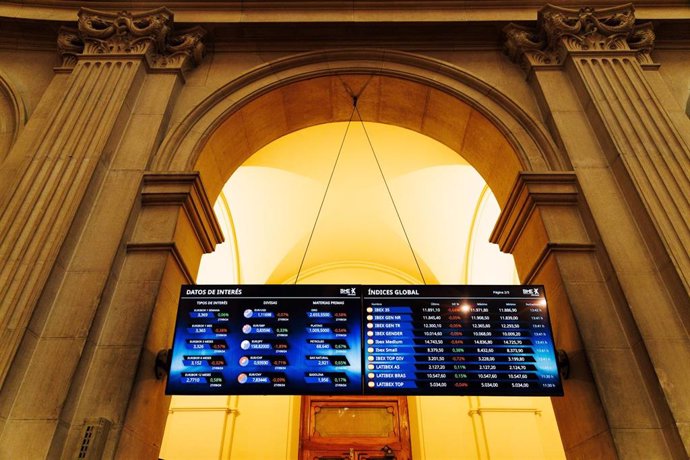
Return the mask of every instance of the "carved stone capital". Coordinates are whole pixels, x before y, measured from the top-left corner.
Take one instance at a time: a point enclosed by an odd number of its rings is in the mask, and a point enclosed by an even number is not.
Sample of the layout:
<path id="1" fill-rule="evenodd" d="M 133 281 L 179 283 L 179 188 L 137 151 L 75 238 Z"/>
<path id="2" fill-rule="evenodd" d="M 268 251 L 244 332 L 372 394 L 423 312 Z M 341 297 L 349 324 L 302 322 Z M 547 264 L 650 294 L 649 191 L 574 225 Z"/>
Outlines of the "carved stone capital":
<path id="1" fill-rule="evenodd" d="M 544 34 L 537 29 L 522 26 L 511 23 L 506 26 L 503 31 L 506 38 L 504 42 L 504 51 L 513 61 L 517 63 L 527 72 L 535 65 L 546 66 L 559 66 L 562 62 L 561 56 L 556 51 L 549 48 Z"/>
<path id="2" fill-rule="evenodd" d="M 597 9 L 588 7 L 577 10 L 549 5 L 542 8 L 538 14 L 537 28 L 532 28 L 511 24 L 504 28 L 505 40 L 504 49 L 511 59 L 528 69 L 536 65 L 560 65 L 569 53 L 586 52 L 635 52 L 643 63 L 650 62 L 649 54 L 653 48 L 655 37 L 651 23 L 636 24 L 633 4 L 626 4 L 614 7 Z"/>
<path id="3" fill-rule="evenodd" d="M 207 32 L 199 26 L 177 33 L 173 32 L 173 13 L 166 8 L 162 7 L 148 12 L 134 13 L 123 11 L 115 13 L 98 11 L 86 8 L 79 9 L 77 28 L 62 27 L 58 34 L 58 53 L 64 67 L 75 66 L 79 56 L 144 56 L 152 67 L 177 69 L 197 65 L 203 57 L 204 47 L 202 39 Z"/>
<path id="4" fill-rule="evenodd" d="M 202 40 L 206 34 L 206 30 L 199 26 L 197 26 L 169 36 L 163 53 L 157 54 L 152 60 L 154 67 L 161 68 L 184 68 L 190 66 L 197 66 L 201 61 L 205 52 L 205 48 Z"/>
<path id="5" fill-rule="evenodd" d="M 84 43 L 81 38 L 77 29 L 63 26 L 59 29 L 58 34 L 57 41 L 58 55 L 60 59 L 62 67 L 72 67 L 76 64 L 78 55 L 81 54 L 84 48 Z"/>
<path id="6" fill-rule="evenodd" d="M 78 28 L 80 35 L 84 42 L 84 54 L 145 54 L 149 52 L 158 53 L 164 51 L 167 37 L 172 28 L 173 14 L 166 8 L 161 8 L 147 12 L 134 14 L 124 11 L 116 13 L 102 12 L 82 7 L 78 14 Z"/>

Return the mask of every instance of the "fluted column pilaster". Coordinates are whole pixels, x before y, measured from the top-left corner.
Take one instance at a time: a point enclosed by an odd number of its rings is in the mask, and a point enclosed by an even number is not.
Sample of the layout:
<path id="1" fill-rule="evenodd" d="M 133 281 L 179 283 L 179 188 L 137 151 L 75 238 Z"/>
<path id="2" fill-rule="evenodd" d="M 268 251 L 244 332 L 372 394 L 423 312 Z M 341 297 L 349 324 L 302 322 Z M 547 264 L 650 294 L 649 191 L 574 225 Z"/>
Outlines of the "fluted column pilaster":
<path id="1" fill-rule="evenodd" d="M 690 402 L 684 395 L 690 393 L 688 374 L 690 358 L 690 320 L 687 310 L 690 299 L 690 175 L 690 150 L 680 133 L 678 124 L 665 109 L 648 76 L 656 72 L 658 67 L 650 57 L 655 37 L 651 24 L 636 22 L 632 4 L 602 9 L 567 9 L 549 5 L 540 10 L 536 28 L 511 24 L 505 28 L 507 54 L 525 70 L 552 135 L 567 154 L 580 183 L 611 264 L 611 283 L 619 282 L 623 293 L 617 300 L 626 308 L 632 323 L 627 326 L 630 346 L 637 360 L 649 358 L 653 371 L 639 381 L 640 400 L 653 401 L 645 418 L 615 417 L 607 410 L 619 456 L 631 456 L 642 445 L 663 447 L 664 455 L 682 458 L 690 452 Z M 593 365 L 594 377 L 602 391 L 611 391 L 616 384 L 611 381 L 613 360 L 607 360 L 604 352 L 600 365 Z M 690 130 L 688 119 L 681 122 Z"/>
<path id="2" fill-rule="evenodd" d="M 0 457 L 10 456 L 21 445 L 29 457 L 44 458 L 49 450 L 62 408 L 70 390 L 81 385 L 77 368 L 102 299 L 108 277 L 117 254 L 152 150 L 167 122 L 166 112 L 183 79 L 183 73 L 201 59 L 203 30 L 199 28 L 174 33 L 172 12 L 164 8 L 142 13 L 80 11 L 76 28 L 62 28 L 57 36 L 60 65 L 50 86 L 6 161 L 0 166 L 0 183 L 11 185 L 0 192 L 0 287 L 4 295 L 0 297 Z M 132 351 L 135 363 L 139 356 Z"/>

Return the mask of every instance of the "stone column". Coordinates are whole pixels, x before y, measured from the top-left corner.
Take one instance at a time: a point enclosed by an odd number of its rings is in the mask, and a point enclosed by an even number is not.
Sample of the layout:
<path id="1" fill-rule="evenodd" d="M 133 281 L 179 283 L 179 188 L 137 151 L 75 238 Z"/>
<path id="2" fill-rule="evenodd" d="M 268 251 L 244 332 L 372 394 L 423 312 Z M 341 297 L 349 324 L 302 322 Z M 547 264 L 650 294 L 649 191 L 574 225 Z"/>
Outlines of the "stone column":
<path id="1" fill-rule="evenodd" d="M 569 458 L 616 458 L 616 422 L 628 419 L 648 419 L 654 416 L 645 387 L 638 387 L 644 373 L 631 348 L 635 333 L 626 329 L 627 323 L 616 302 L 616 293 L 606 275 L 606 264 L 597 245 L 597 239 L 580 193 L 574 173 L 522 173 L 519 178 L 499 219 L 491 239 L 504 251 L 514 254 L 521 278 L 524 282 L 546 285 L 556 348 L 567 351 L 571 364 L 570 378 L 564 381 L 564 397 L 552 399 L 565 451 Z M 621 378 L 619 392 L 601 384 L 597 374 L 604 365 L 608 378 Z M 655 442 L 646 444 L 653 456 L 668 458 L 662 435 Z"/>
<path id="2" fill-rule="evenodd" d="M 203 30 L 195 29 L 176 34 L 172 31 L 173 16 L 164 8 L 144 13 L 105 13 L 81 9 L 77 29 L 62 28 L 57 41 L 62 65 L 21 136 L 0 170 L 1 183 L 12 184 L 0 198 L 0 288 L 4 294 L 0 301 L 0 379 L 4 383 L 0 392 L 0 458 L 20 451 L 33 458 L 44 458 L 48 453 L 63 405 L 71 388 L 79 384 L 77 368 L 99 306 L 109 294 L 106 285 L 117 258 L 146 168 L 164 133 L 172 104 L 183 80 L 183 72 L 201 58 Z"/>
<path id="3" fill-rule="evenodd" d="M 540 12 L 536 29 L 510 24 L 505 30 L 507 54 L 525 69 L 547 124 L 575 171 L 612 267 L 605 275 L 609 284 L 620 284 L 621 292 L 614 297 L 622 315 L 631 320 L 626 327 L 626 352 L 618 345 L 596 352 L 585 346 L 607 414 L 619 455 L 623 457 L 649 456 L 649 445 L 666 446 L 668 455 L 683 458 L 690 453 L 690 339 L 689 283 L 690 259 L 687 249 L 690 245 L 690 151 L 675 123 L 683 123 L 684 129 L 690 130 L 690 121 L 672 118 L 665 110 L 648 77 L 656 68 L 650 57 L 654 35 L 650 24 L 636 24 L 632 5 L 613 8 L 575 10 L 546 6 Z M 608 406 L 609 395 L 622 398 L 620 407 L 629 407 L 642 396 L 645 392 L 650 405 L 646 415 L 637 417 L 616 413 L 614 405 Z M 594 311 L 582 316 L 581 333 L 592 326 Z M 626 367 L 636 370 L 640 380 L 629 386 L 631 376 L 621 372 Z M 649 357 L 651 369 L 640 365 Z M 655 78 L 657 88 L 661 78 Z"/>
<path id="4" fill-rule="evenodd" d="M 103 458 L 139 459 L 158 457 L 170 400 L 165 394 L 165 378 L 157 379 L 154 370 L 157 351 L 168 349 L 172 342 L 180 285 L 193 283 L 202 254 L 212 251 L 222 239 L 222 233 L 198 173 L 145 174 L 139 202 L 132 214 L 130 229 L 109 280 L 81 360 L 64 406 L 49 457 L 70 459 L 76 456 L 83 442 L 84 427 L 96 419 L 108 420 L 109 431 L 101 434 L 104 445 Z"/>

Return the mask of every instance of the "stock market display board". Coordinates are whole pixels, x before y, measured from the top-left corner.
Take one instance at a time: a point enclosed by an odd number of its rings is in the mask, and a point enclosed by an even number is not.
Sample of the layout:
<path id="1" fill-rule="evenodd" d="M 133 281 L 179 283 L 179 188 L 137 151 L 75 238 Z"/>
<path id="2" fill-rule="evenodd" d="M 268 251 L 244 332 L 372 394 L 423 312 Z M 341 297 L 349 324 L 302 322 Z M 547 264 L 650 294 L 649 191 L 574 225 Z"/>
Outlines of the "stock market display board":
<path id="1" fill-rule="evenodd" d="M 228 394 L 435 395 L 527 395 L 557 396 L 562 394 L 545 294 L 542 286 L 477 286 L 255 285 L 182 285 L 170 370 L 166 393 L 187 395 Z"/>

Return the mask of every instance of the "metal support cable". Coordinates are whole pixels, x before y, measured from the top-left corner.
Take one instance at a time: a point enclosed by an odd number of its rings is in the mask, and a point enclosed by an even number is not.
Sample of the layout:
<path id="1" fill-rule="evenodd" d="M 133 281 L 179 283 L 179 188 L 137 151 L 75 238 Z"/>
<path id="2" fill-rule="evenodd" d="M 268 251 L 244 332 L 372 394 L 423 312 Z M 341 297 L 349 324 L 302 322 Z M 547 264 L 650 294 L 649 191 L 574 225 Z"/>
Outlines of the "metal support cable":
<path id="1" fill-rule="evenodd" d="M 423 283 L 425 285 L 427 284 L 414 250 L 406 230 L 389 186 L 382 168 L 373 146 L 365 125 L 360 113 L 357 107 L 356 100 L 354 102 L 354 110 L 356 111 L 373 155 L 377 165 L 387 191 L 396 214 L 409 247 Z"/>
<path id="2" fill-rule="evenodd" d="M 310 234 L 294 283 L 297 284 L 320 216 L 343 148 L 353 117 L 357 113 L 368 143 L 375 160 L 390 199 L 406 240 L 423 283 L 427 284 L 423 273 L 414 250 L 389 186 L 386 178 L 361 115 L 357 106 L 358 97 L 352 94 L 353 102 L 353 109 L 351 114 L 332 169 L 313 225 Z"/>
<path id="3" fill-rule="evenodd" d="M 347 124 L 344 135 L 342 140 L 327 183 L 312 229 L 297 273 L 294 284 L 297 284 L 309 248 L 322 210 L 334 175 L 335 170 L 342 152 L 346 137 L 356 110 L 356 104 L 355 104 Z"/>

